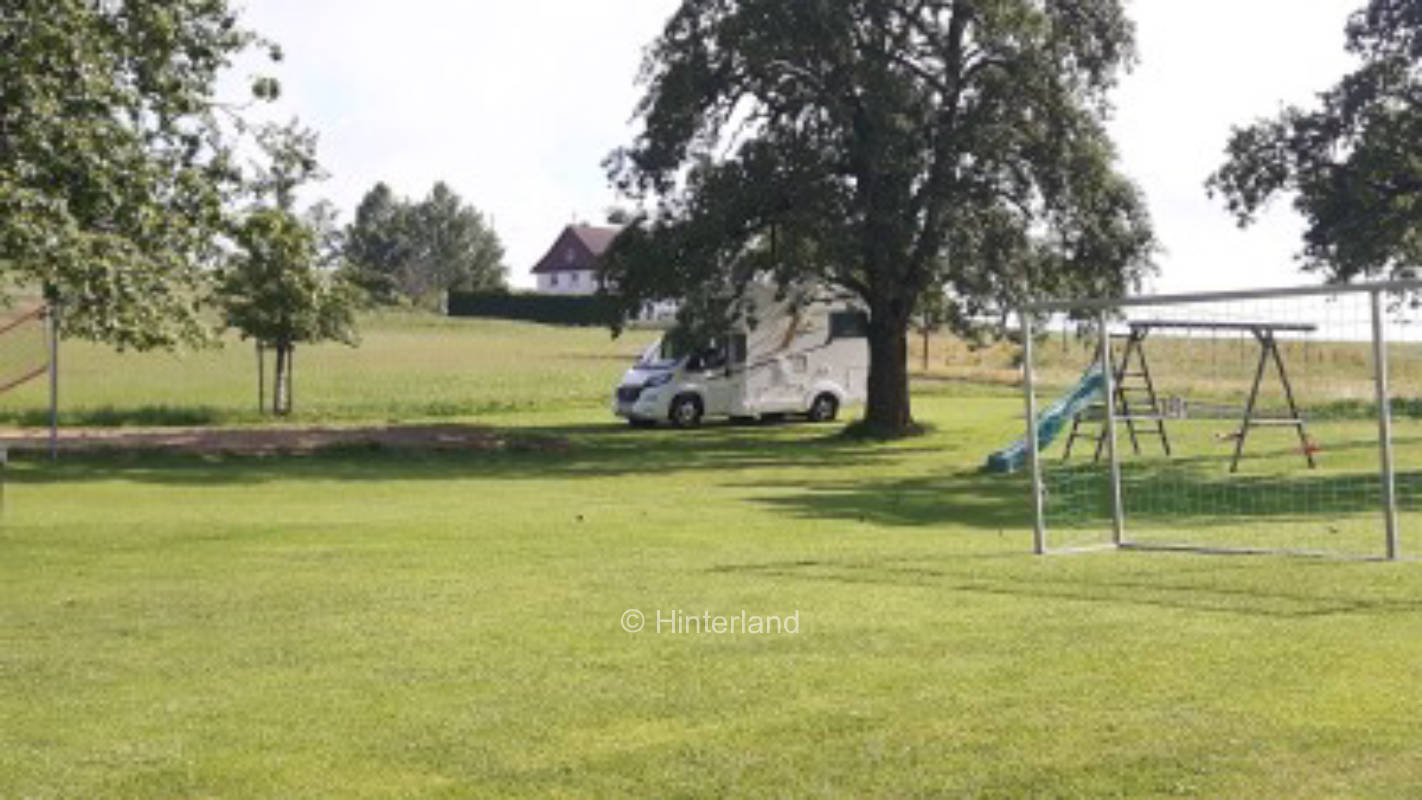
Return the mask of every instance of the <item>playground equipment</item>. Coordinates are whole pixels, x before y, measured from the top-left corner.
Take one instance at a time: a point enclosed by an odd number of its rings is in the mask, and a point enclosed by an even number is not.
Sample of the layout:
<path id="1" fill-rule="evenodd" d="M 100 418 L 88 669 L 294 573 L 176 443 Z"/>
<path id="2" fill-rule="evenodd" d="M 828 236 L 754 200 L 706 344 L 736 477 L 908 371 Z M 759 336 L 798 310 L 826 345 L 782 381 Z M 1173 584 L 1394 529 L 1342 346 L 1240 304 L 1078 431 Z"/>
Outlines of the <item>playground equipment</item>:
<path id="1" fill-rule="evenodd" d="M 1106 379 L 1099 362 L 1088 369 L 1073 388 L 1054 402 L 1037 419 L 1037 446 L 1039 451 L 1049 446 L 1060 433 L 1067 419 L 1077 419 L 1084 408 L 1096 403 L 1104 396 Z M 990 455 L 985 466 L 989 472 L 1010 473 L 1021 469 L 1025 466 L 1028 454 L 1027 440 L 1023 438 Z"/>
<path id="2" fill-rule="evenodd" d="M 1001 461 L 1030 474 L 1034 553 L 1102 549 L 1183 550 L 1201 553 L 1288 553 L 1350 558 L 1401 558 L 1399 519 L 1422 505 L 1399 504 L 1399 495 L 1422 498 L 1422 451 L 1394 446 L 1394 424 L 1409 437 L 1422 436 L 1422 417 L 1412 415 L 1422 391 L 1422 280 L 1368 284 L 1315 286 L 1118 298 L 1085 297 L 1029 303 L 1018 309 L 1024 347 L 1025 452 L 1003 451 Z M 1038 412 L 1036 387 L 1044 363 L 1059 369 L 1060 358 L 1033 355 L 1042 343 L 1032 330 L 1044 323 L 1066 331 L 1074 323 L 1091 325 L 1104 387 L 1066 420 Z M 1045 451 L 1055 437 L 1071 447 L 1072 461 Z M 1279 430 L 1281 442 L 1260 437 L 1261 430 Z M 1396 409 L 1407 409 L 1407 416 L 1395 424 Z M 1322 458 L 1316 435 L 1331 455 Z"/>
<path id="3" fill-rule="evenodd" d="M 1236 443 L 1229 472 L 1237 472 L 1248 436 L 1253 427 L 1286 426 L 1296 429 L 1303 454 L 1310 469 L 1317 467 L 1314 455 L 1317 449 L 1308 438 L 1305 420 L 1299 409 L 1277 338 L 1279 332 L 1314 333 L 1318 328 L 1313 324 L 1242 321 L 1138 320 L 1127 322 L 1128 334 L 1112 334 L 1112 339 L 1124 339 L 1126 343 L 1119 361 L 1112 364 L 1116 422 L 1124 422 L 1134 454 L 1142 453 L 1137 422 L 1154 424 L 1149 433 L 1158 436 L 1165 455 L 1171 456 L 1171 445 L 1165 425 L 1166 420 L 1186 416 L 1188 406 L 1181 403 L 1175 413 L 1165 409 L 1159 401 L 1146 357 L 1144 343 L 1152 331 L 1164 329 L 1224 331 L 1245 331 L 1251 334 L 1259 345 L 1259 358 L 1239 429 L 1228 436 Z M 1262 417 L 1256 414 L 1260 388 L 1270 360 L 1275 365 L 1287 405 L 1286 416 Z M 1081 428 L 1091 420 L 1088 412 L 1104 410 L 1098 406 L 1079 410 L 1074 417 L 1062 460 L 1069 460 L 1075 440 L 1091 436 Z M 1094 460 L 1100 460 L 1106 439 L 1105 413 L 1097 413 L 1095 417 L 1103 423 L 1095 437 Z M 1101 363 L 1101 349 L 1098 345 L 1092 362 Z"/>

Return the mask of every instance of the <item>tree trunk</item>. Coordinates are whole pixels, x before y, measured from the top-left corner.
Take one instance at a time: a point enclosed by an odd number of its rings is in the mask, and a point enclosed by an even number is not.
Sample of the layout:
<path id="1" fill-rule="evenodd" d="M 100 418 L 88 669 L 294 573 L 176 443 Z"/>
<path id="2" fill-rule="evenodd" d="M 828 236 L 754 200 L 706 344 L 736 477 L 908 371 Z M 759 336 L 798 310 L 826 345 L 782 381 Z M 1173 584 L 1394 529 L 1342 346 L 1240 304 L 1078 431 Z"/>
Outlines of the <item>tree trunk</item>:
<path id="1" fill-rule="evenodd" d="M 922 359 L 922 370 L 926 375 L 930 367 L 930 340 L 931 332 L 929 328 L 925 326 L 922 331 L 922 344 L 923 348 Z"/>
<path id="2" fill-rule="evenodd" d="M 910 404 L 907 339 L 907 318 L 895 318 L 883 313 L 871 313 L 869 332 L 870 360 L 864 426 L 866 434 L 889 438 L 906 436 L 914 431 Z"/>
<path id="3" fill-rule="evenodd" d="M 264 359 L 264 348 L 259 340 L 255 347 L 257 368 L 258 398 L 258 406 L 259 414 L 265 414 L 266 409 L 265 404 L 265 382 Z"/>
<path id="4" fill-rule="evenodd" d="M 289 413 L 289 375 L 288 362 L 289 346 L 278 342 L 274 345 L 275 357 L 275 369 L 274 373 L 272 409 L 275 415 L 284 415 Z"/>

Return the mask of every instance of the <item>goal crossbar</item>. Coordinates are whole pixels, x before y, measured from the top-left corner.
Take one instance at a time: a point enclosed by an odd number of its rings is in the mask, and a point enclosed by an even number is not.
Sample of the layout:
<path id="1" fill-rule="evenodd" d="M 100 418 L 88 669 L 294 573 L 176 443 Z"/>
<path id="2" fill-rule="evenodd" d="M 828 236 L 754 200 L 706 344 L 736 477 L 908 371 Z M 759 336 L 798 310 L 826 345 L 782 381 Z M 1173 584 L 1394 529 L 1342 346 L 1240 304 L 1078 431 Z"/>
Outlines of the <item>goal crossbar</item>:
<path id="1" fill-rule="evenodd" d="M 1402 280 L 1344 285 L 1318 285 L 1249 290 L 1149 295 L 1119 298 L 1045 299 L 1022 304 L 1019 310 L 1029 313 L 1080 311 L 1104 311 L 1129 307 L 1171 304 L 1183 304 L 1278 298 L 1370 293 L 1374 292 L 1393 293 L 1422 291 L 1422 280 Z"/>

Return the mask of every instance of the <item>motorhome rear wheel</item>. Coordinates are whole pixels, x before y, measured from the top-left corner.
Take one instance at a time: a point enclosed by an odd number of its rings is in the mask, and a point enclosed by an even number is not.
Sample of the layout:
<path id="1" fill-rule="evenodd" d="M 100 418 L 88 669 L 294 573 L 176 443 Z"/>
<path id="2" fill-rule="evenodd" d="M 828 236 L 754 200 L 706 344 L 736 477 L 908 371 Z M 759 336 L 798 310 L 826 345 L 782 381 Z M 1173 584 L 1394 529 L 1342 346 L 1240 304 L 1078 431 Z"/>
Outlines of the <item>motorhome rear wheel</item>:
<path id="1" fill-rule="evenodd" d="M 837 398 L 833 394 L 827 393 L 822 393 L 815 398 L 808 412 L 808 418 L 814 422 L 826 422 L 834 420 L 837 415 L 839 403 Z"/>

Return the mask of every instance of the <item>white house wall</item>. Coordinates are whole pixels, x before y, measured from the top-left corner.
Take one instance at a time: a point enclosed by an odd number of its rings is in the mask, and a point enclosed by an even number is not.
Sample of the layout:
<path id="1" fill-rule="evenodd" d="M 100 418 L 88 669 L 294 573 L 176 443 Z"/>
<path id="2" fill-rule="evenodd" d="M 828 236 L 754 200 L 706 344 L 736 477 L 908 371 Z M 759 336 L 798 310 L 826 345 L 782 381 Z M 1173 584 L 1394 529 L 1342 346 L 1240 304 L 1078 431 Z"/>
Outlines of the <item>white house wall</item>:
<path id="1" fill-rule="evenodd" d="M 537 275 L 537 292 L 544 294 L 569 295 L 589 295 L 595 293 L 597 286 L 593 271 L 567 271 L 569 272 L 541 273 Z"/>

